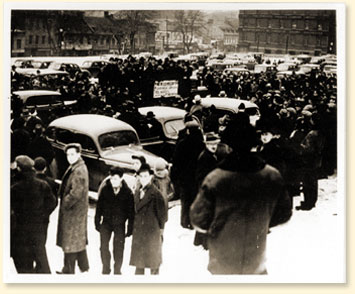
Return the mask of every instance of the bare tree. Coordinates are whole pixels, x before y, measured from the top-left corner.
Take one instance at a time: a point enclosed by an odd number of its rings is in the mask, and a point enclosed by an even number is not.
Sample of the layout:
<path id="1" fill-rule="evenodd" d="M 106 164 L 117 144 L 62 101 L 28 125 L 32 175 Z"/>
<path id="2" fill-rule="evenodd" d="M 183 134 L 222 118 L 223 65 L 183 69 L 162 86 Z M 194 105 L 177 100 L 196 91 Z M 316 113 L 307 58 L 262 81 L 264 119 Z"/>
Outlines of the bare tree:
<path id="1" fill-rule="evenodd" d="M 190 53 L 191 47 L 193 43 L 194 36 L 204 27 L 204 17 L 202 12 L 198 10 L 180 10 L 176 11 L 174 16 L 175 28 L 176 31 L 182 33 L 182 39 L 184 47 L 184 53 Z"/>
<path id="2" fill-rule="evenodd" d="M 117 19 L 124 20 L 125 22 L 125 26 L 124 30 L 129 40 L 130 46 L 130 53 L 133 54 L 135 53 L 135 37 L 139 30 L 141 28 L 146 24 L 148 20 L 151 20 L 154 16 L 155 12 L 154 11 L 144 10 L 123 10 L 114 13 L 114 17 Z"/>

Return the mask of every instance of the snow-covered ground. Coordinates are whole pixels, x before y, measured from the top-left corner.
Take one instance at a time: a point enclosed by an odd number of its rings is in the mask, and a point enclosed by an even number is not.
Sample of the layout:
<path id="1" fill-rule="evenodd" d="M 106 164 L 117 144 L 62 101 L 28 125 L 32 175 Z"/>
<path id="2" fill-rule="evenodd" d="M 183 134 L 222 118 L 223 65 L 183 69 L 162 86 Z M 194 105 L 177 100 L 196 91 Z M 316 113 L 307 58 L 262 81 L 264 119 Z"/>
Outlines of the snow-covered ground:
<path id="1" fill-rule="evenodd" d="M 180 225 L 180 204 L 169 209 L 169 218 L 164 232 L 163 255 L 163 263 L 158 277 L 152 277 L 149 272 L 143 277 L 138 277 L 134 275 L 135 268 L 129 265 L 131 237 L 126 239 L 124 258 L 122 269 L 123 276 L 105 276 L 101 275 L 102 266 L 100 256 L 100 243 L 99 234 L 94 228 L 94 206 L 89 209 L 88 227 L 89 231 L 89 244 L 87 248 L 89 259 L 90 269 L 89 273 L 82 274 L 77 267 L 75 276 L 59 275 L 55 274 L 55 270 L 61 270 L 63 263 L 63 254 L 61 249 L 55 245 L 58 213 L 58 208 L 52 214 L 48 231 L 47 248 L 48 257 L 52 272 L 52 276 L 36 275 L 31 278 L 27 276 L 19 278 L 10 259 L 9 276 L 11 280 L 31 282 L 50 282 L 59 281 L 82 282 L 128 282 L 139 281 L 150 282 L 154 281 L 167 282 L 211 282 L 215 281 L 234 282 L 305 282 L 342 282 L 345 278 L 345 266 L 344 262 L 345 244 L 342 233 L 345 227 L 343 206 L 344 196 L 340 197 L 337 193 L 337 179 L 335 175 L 328 179 L 319 181 L 319 198 L 316 208 L 310 211 L 298 211 L 294 209 L 292 218 L 288 223 L 272 228 L 268 237 L 267 254 L 269 275 L 261 277 L 243 277 L 239 276 L 225 277 L 212 276 L 207 270 L 208 258 L 208 252 L 199 247 L 193 246 L 194 231 L 183 229 Z M 294 197 L 294 208 L 302 200 L 302 196 Z"/>

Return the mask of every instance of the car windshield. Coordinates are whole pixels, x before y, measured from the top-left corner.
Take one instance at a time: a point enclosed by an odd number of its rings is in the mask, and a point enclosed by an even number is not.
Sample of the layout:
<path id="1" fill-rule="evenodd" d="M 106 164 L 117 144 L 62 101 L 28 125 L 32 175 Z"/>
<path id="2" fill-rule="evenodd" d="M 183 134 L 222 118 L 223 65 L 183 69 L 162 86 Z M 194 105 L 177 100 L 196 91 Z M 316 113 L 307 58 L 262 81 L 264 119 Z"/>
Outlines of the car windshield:
<path id="1" fill-rule="evenodd" d="M 178 136 L 179 131 L 183 129 L 185 127 L 184 124 L 183 119 L 175 119 L 177 120 L 172 120 L 165 122 L 165 126 L 166 136 L 170 138 L 177 138 Z"/>
<path id="2" fill-rule="evenodd" d="M 112 149 L 121 146 L 133 144 L 138 144 L 139 141 L 137 136 L 134 132 L 126 130 L 122 130 L 124 131 L 118 131 L 107 133 L 100 135 L 98 139 L 100 147 L 104 150 L 107 149 Z"/>
<path id="3" fill-rule="evenodd" d="M 50 66 L 50 68 L 56 70 L 60 70 L 61 64 L 62 63 L 52 63 Z"/>
<path id="4" fill-rule="evenodd" d="M 92 64 L 92 62 L 90 61 L 85 61 L 82 65 L 82 67 L 90 67 Z"/>

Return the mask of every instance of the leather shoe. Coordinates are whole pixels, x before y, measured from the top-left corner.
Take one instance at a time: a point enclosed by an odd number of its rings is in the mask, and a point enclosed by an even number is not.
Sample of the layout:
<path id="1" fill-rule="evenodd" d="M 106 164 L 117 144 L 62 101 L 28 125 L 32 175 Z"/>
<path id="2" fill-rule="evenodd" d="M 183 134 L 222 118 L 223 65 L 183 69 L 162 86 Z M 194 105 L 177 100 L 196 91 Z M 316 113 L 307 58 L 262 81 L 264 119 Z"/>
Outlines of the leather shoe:
<path id="1" fill-rule="evenodd" d="M 307 211 L 312 210 L 313 207 L 308 207 L 300 205 L 301 206 L 296 206 L 296 208 L 295 206 L 296 210 L 302 210 Z"/>

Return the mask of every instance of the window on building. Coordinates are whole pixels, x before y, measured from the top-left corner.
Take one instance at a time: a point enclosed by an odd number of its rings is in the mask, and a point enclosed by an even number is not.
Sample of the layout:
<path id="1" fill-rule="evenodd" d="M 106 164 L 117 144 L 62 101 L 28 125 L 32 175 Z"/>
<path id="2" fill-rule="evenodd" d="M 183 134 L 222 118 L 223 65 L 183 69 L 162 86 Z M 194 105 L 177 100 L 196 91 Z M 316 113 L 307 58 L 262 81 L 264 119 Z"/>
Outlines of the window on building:
<path id="1" fill-rule="evenodd" d="M 35 37 L 35 44 L 38 44 L 39 42 L 39 37 L 37 34 Z"/>
<path id="2" fill-rule="evenodd" d="M 318 23 L 317 28 L 320 32 L 323 28 L 321 23 Z"/>
<path id="3" fill-rule="evenodd" d="M 101 37 L 100 40 L 100 44 L 103 45 L 104 43 L 104 37 Z"/>
<path id="4" fill-rule="evenodd" d="M 297 27 L 297 22 L 296 21 L 292 21 L 292 29 L 296 29 Z"/>
<path id="5" fill-rule="evenodd" d="M 322 46 L 327 46 L 328 44 L 328 37 L 326 36 L 322 36 L 321 43 Z"/>
<path id="6" fill-rule="evenodd" d="M 309 29 L 312 30 L 316 30 L 317 26 L 317 22 L 314 20 L 310 20 L 309 23 Z"/>
<path id="7" fill-rule="evenodd" d="M 81 36 L 79 40 L 80 44 L 83 44 L 83 37 Z"/>
<path id="8" fill-rule="evenodd" d="M 261 43 L 265 43 L 266 41 L 266 33 L 261 33 L 257 36 L 259 36 L 259 42 Z"/>
<path id="9" fill-rule="evenodd" d="M 284 28 L 291 28 L 291 20 L 287 19 L 283 21 Z"/>
<path id="10" fill-rule="evenodd" d="M 17 42 L 16 46 L 17 44 L 17 49 L 23 48 L 22 47 L 22 40 L 21 39 L 17 39 L 16 44 Z"/>
<path id="11" fill-rule="evenodd" d="M 31 34 L 29 37 L 28 43 L 29 41 L 29 44 L 32 44 L 33 40 L 33 36 Z"/>
<path id="12" fill-rule="evenodd" d="M 45 44 L 46 38 L 46 36 L 42 36 L 42 44 Z"/>
<path id="13" fill-rule="evenodd" d="M 309 21 L 307 20 L 305 20 L 305 29 L 308 30 L 309 30 Z"/>
<path id="14" fill-rule="evenodd" d="M 305 24 L 303 20 L 297 20 L 297 27 L 300 29 L 304 29 Z"/>
<path id="15" fill-rule="evenodd" d="M 267 19 L 263 18 L 262 19 L 258 19 L 258 23 L 260 27 L 266 28 L 268 24 L 268 23 Z"/>

